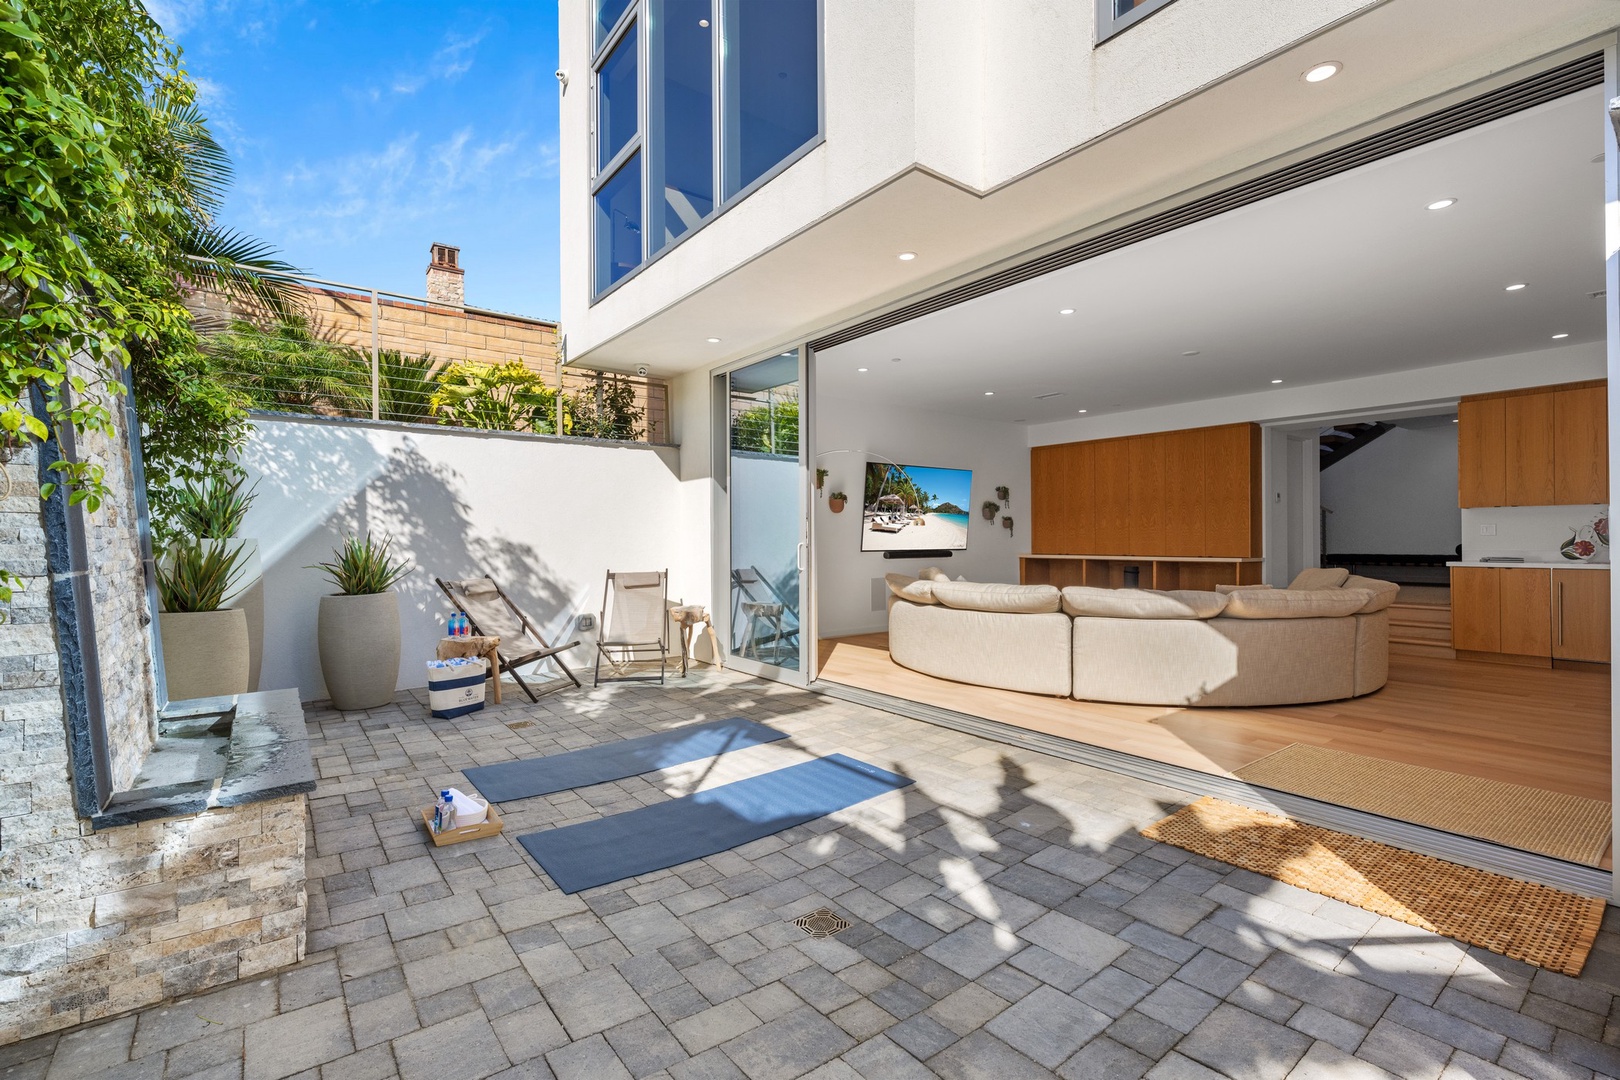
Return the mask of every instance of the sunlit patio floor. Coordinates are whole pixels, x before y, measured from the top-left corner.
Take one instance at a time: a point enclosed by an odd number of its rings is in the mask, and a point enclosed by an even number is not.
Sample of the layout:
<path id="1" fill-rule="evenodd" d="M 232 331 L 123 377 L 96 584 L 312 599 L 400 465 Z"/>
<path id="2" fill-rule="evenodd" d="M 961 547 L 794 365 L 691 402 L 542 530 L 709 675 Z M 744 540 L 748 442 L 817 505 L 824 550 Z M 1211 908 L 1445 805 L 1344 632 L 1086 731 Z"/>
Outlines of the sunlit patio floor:
<path id="1" fill-rule="evenodd" d="M 457 1080 L 487 1077 L 874 1078 L 1358 1077 L 1583 1077 L 1620 1075 L 1620 943 L 1611 918 L 1581 979 L 1558 976 L 1138 837 L 1137 830 L 1187 802 L 1189 795 L 769 682 L 706 670 L 663 687 L 629 684 L 551 695 L 535 706 L 509 686 L 504 706 L 454 720 L 434 720 L 414 694 L 369 713 L 308 712 L 320 783 L 312 798 L 308 955 L 295 969 L 0 1050 L 5 1080 L 91 1076 Z M 634 808 L 834 751 L 909 775 L 916 784 L 835 816 L 696 862 L 569 896 L 558 891 L 515 841 L 521 833 Z M 506 805 L 502 835 L 436 850 L 415 813 L 467 766 L 530 757 L 731 715 L 776 725 L 792 738 L 677 769 Z M 792 920 L 826 905 L 852 924 L 835 938 L 811 940 Z"/>

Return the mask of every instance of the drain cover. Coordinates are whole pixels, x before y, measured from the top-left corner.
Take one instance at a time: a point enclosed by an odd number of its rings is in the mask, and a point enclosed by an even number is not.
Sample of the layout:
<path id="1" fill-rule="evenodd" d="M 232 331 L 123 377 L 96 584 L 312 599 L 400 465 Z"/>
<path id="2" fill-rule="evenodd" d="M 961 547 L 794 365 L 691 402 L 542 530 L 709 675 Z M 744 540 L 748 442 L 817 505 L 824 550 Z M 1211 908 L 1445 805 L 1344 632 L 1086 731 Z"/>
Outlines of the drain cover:
<path id="1" fill-rule="evenodd" d="M 508 723 L 506 726 L 513 730 L 517 730 L 527 728 L 533 726 L 532 722 L 528 721 L 519 721 Z"/>
<path id="2" fill-rule="evenodd" d="M 825 938 L 830 937 L 848 928 L 850 923 L 829 909 L 821 908 L 795 919 L 795 923 L 808 935 L 814 938 Z"/>

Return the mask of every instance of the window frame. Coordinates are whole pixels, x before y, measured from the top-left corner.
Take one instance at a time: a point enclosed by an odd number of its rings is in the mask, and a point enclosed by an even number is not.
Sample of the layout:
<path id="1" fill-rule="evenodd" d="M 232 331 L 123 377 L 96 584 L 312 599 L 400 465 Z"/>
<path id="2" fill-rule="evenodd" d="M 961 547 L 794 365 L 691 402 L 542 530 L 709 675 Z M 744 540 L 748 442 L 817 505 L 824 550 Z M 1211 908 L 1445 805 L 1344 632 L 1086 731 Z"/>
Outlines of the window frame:
<path id="1" fill-rule="evenodd" d="M 1096 0 L 1097 24 L 1097 33 L 1094 47 L 1129 29 L 1176 1 L 1174 0 L 1144 0 L 1125 15 L 1115 15 L 1113 0 Z"/>
<path id="2" fill-rule="evenodd" d="M 647 177 L 649 156 L 642 156 L 642 261 L 615 282 L 600 291 L 595 290 L 598 243 L 595 201 L 598 192 L 650 138 L 651 71 L 650 54 L 653 38 L 645 18 L 651 0 L 632 0 L 601 46 L 592 53 L 590 138 L 592 170 L 589 192 L 591 203 L 591 297 L 588 306 L 596 305 L 754 193 L 826 142 L 826 91 L 825 0 L 816 0 L 816 133 L 802 145 L 730 197 L 722 198 L 724 104 L 722 100 L 724 23 L 724 0 L 710 0 L 711 25 L 715 32 L 715 47 L 711 49 L 713 147 L 711 151 L 716 206 L 697 224 L 655 252 L 649 251 L 648 224 L 651 220 L 651 192 Z M 600 67 L 629 28 L 635 22 L 643 23 L 638 38 L 638 125 L 636 135 L 601 169 L 594 167 L 599 153 L 598 116 Z"/>

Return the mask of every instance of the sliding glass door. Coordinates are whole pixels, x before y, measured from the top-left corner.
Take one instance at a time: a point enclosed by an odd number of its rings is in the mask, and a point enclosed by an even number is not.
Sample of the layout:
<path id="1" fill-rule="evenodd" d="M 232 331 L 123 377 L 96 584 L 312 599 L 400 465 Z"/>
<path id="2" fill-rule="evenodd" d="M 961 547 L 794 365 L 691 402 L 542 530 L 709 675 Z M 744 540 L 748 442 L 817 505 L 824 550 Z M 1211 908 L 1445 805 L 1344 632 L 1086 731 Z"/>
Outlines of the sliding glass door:
<path id="1" fill-rule="evenodd" d="M 808 658 L 805 601 L 807 596 L 808 536 L 807 433 L 800 427 L 804 366 L 800 350 L 792 350 L 736 368 L 715 377 L 717 429 L 724 432 L 724 505 L 718 523 L 723 533 L 716 548 L 724 585 L 714 591 L 725 598 L 726 647 L 733 664 L 742 670 L 803 685 Z"/>

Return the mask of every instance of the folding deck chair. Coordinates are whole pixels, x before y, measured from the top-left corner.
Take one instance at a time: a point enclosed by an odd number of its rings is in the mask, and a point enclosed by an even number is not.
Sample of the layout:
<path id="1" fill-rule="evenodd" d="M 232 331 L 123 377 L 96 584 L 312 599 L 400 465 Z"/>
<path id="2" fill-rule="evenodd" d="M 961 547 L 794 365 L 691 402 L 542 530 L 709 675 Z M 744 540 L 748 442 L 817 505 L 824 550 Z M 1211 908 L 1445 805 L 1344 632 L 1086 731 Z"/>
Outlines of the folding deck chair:
<path id="1" fill-rule="evenodd" d="M 774 657 L 785 642 L 792 646 L 797 640 L 799 633 L 797 608 L 755 565 L 743 569 L 734 569 L 731 574 L 734 588 L 732 625 L 735 630 L 741 621 L 742 638 L 736 654 L 746 656 L 752 654 L 757 658 L 760 644 L 770 640 Z M 792 618 L 793 624 L 790 628 L 783 625 L 784 614 Z M 739 612 L 747 618 L 739 621 Z"/>
<path id="2" fill-rule="evenodd" d="M 500 637 L 497 653 L 499 669 L 490 673 L 491 678 L 499 679 L 503 673 L 510 673 L 533 703 L 539 698 L 515 668 L 543 659 L 552 659 L 576 688 L 583 686 L 559 654 L 580 644 L 578 639 L 562 645 L 552 647 L 492 578 L 484 577 L 460 580 L 434 579 L 454 607 L 466 613 L 474 634 Z M 543 694 L 567 687 L 560 684 Z"/>
<path id="3" fill-rule="evenodd" d="M 605 658 L 613 672 L 608 681 L 654 681 L 653 676 L 626 674 L 634 662 L 651 659 L 650 652 L 657 649 L 660 668 L 656 681 L 664 684 L 668 658 L 667 574 L 666 570 L 655 572 L 607 572 L 603 600 L 593 685 L 601 683 L 600 667 Z"/>

